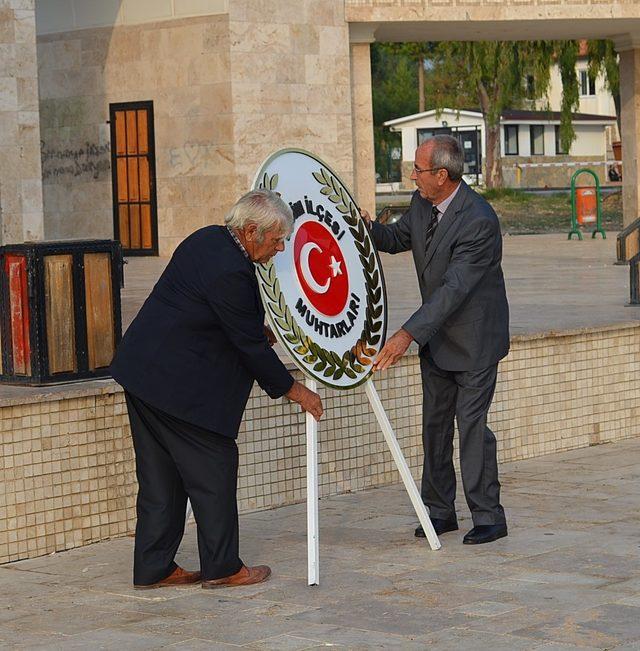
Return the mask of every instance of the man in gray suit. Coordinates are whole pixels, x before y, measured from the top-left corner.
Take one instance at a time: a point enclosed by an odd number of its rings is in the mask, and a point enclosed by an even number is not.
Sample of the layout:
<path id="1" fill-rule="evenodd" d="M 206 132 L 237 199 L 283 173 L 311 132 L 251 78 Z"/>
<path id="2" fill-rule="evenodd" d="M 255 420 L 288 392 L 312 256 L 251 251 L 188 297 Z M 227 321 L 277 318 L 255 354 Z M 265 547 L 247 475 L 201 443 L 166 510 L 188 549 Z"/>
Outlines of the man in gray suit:
<path id="1" fill-rule="evenodd" d="M 460 460 L 465 496 L 475 525 L 464 537 L 464 544 L 488 543 L 508 535 L 505 516 L 500 500 L 495 436 L 487 426 L 487 415 L 495 390 L 498 363 L 509 350 L 508 307 L 501 264 L 502 240 L 497 216 L 489 204 L 462 181 L 463 153 L 457 140 L 450 136 L 435 136 L 417 147 L 412 177 L 417 186 L 409 209 L 396 224 L 386 226 L 372 221 L 363 210 L 378 249 L 391 254 L 412 250 L 423 304 L 387 342 L 376 359 L 374 370 L 381 371 L 394 364 L 415 340 L 419 346 L 423 388 L 423 443 L 425 452 L 421 492 L 437 534 L 458 530 L 455 506 L 456 481 L 453 463 L 454 415 L 457 421 L 460 437 Z M 414 533 L 419 537 L 425 536 L 421 526 Z"/>

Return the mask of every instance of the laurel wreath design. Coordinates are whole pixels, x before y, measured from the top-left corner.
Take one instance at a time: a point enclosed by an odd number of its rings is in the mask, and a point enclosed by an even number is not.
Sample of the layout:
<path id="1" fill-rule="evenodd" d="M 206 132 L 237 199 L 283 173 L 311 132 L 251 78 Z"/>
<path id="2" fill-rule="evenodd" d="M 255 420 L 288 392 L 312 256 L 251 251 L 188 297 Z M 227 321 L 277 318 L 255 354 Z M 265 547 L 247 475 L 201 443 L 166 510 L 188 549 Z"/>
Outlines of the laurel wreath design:
<path id="1" fill-rule="evenodd" d="M 257 267 L 262 281 L 262 288 L 271 315 L 295 353 L 317 373 L 322 373 L 323 377 L 337 381 L 344 375 L 354 380 L 369 367 L 376 352 L 375 346 L 381 341 L 383 307 L 381 303 L 383 291 L 380 274 L 376 267 L 376 256 L 369 236 L 355 206 L 348 195 L 329 171 L 321 167 L 319 172 L 313 172 L 313 177 L 322 187 L 320 191 L 335 205 L 350 229 L 365 274 L 367 297 L 364 327 L 356 344 L 341 356 L 318 345 L 302 331 L 286 303 L 272 262 Z M 278 174 L 269 177 L 265 172 L 259 184 L 260 189 L 276 190 L 278 182 Z"/>

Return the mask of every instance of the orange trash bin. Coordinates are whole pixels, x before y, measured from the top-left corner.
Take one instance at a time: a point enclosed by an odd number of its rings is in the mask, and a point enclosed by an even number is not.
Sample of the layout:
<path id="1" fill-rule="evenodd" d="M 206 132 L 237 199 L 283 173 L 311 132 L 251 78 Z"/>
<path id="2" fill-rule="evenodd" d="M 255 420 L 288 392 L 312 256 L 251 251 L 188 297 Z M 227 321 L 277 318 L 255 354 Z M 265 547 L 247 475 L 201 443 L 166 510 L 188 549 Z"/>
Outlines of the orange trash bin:
<path id="1" fill-rule="evenodd" d="M 576 214 L 578 224 L 582 225 L 595 223 L 597 219 L 597 191 L 594 185 L 589 187 L 582 187 L 576 188 Z"/>

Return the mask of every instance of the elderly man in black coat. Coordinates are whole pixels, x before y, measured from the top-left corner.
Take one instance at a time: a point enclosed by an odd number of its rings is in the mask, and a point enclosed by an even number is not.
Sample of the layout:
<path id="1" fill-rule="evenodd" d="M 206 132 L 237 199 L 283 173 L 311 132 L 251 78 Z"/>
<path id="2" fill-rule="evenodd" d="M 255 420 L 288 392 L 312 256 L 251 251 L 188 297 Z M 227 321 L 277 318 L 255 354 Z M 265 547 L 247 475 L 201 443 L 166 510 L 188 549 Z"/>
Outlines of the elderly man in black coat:
<path id="1" fill-rule="evenodd" d="M 224 226 L 209 226 L 198 230 L 181 243 L 120 344 L 111 367 L 113 377 L 124 387 L 136 456 L 136 470 L 139 485 L 134 560 L 134 587 L 149 588 L 202 582 L 202 587 L 245 585 L 267 580 L 271 570 L 266 566 L 246 567 L 239 557 L 237 504 L 236 499 L 238 452 L 235 440 L 254 379 L 273 399 L 285 395 L 318 419 L 323 415 L 320 397 L 293 379 L 272 348 L 272 335 L 264 325 L 264 315 L 253 264 L 265 262 L 284 249 L 284 239 L 292 232 L 293 220 L 290 208 L 273 192 L 258 190 L 244 195 L 227 215 Z M 175 564 L 174 558 L 183 535 L 187 497 L 191 502 L 198 529 L 200 572 L 187 572 Z"/>

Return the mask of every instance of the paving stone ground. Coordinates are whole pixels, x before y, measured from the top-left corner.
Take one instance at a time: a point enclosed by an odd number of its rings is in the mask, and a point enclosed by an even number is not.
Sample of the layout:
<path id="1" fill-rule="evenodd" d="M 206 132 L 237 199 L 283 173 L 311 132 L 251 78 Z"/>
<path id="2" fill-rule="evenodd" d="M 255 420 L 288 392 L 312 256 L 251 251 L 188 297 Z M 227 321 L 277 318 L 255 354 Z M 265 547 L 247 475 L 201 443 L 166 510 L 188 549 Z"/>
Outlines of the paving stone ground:
<path id="1" fill-rule="evenodd" d="M 626 307 L 629 300 L 629 267 L 624 265 L 616 265 L 616 233 L 609 232 L 606 240 L 599 239 L 593 240 L 587 235 L 583 241 L 568 241 L 565 233 L 537 235 L 505 236 L 503 265 L 511 311 L 511 335 L 528 334 L 629 322 L 640 320 L 640 306 Z M 390 331 L 397 330 L 421 302 L 411 252 L 395 255 L 381 254 L 387 287 Z M 126 283 L 123 293 L 123 326 L 127 326 L 137 312 L 168 260 L 164 258 L 130 258 L 125 270 Z"/>
<path id="2" fill-rule="evenodd" d="M 510 532 L 509 537 L 484 546 L 462 546 L 462 535 L 472 524 L 462 499 L 458 502 L 461 530 L 441 536 L 442 549 L 432 553 L 425 541 L 412 537 L 416 519 L 402 486 L 392 486 L 327 498 L 320 501 L 321 586 L 306 586 L 306 506 L 300 504 L 240 517 L 242 556 L 248 564 L 266 562 L 274 568 L 271 580 L 258 586 L 212 590 L 190 587 L 137 592 L 131 588 L 132 538 L 117 539 L 37 559 L 0 566 L 0 649 L 252 649 L 292 651 L 324 648 L 459 651 L 591 651 L 595 650 L 640 651 L 640 438 L 502 465 L 501 479 Z M 190 569 L 197 568 L 196 526 L 189 525 L 177 562 Z"/>

